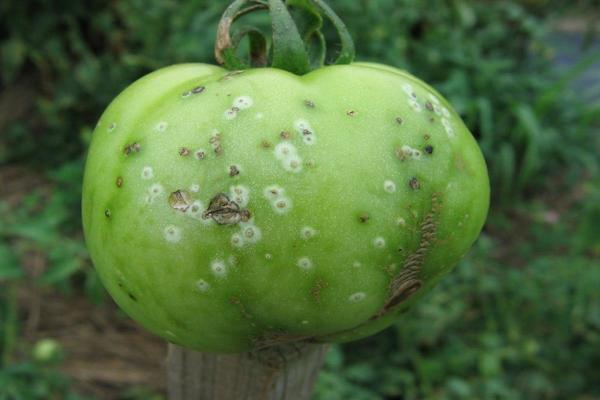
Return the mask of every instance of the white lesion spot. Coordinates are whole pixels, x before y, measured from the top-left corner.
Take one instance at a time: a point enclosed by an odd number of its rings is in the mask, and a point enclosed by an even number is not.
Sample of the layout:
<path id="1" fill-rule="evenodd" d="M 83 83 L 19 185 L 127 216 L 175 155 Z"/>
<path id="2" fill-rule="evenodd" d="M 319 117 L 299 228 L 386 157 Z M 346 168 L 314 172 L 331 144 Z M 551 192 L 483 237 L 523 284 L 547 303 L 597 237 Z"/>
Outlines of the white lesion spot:
<path id="1" fill-rule="evenodd" d="M 155 130 L 160 133 L 164 133 L 167 129 L 168 127 L 168 123 L 164 121 L 161 121 L 157 123 L 155 127 Z"/>
<path id="2" fill-rule="evenodd" d="M 434 94 L 430 93 L 428 93 L 428 97 L 431 101 L 433 103 L 437 105 L 441 104 L 440 103 L 439 99 Z"/>
<path id="3" fill-rule="evenodd" d="M 270 202 L 273 209 L 276 213 L 280 214 L 284 214 L 290 211 L 292 207 L 291 199 L 284 195 L 284 189 L 277 185 L 271 185 L 266 187 L 263 193 L 264 197 Z"/>
<path id="4" fill-rule="evenodd" d="M 224 112 L 224 118 L 227 120 L 232 120 L 236 118 L 239 110 L 240 109 L 234 108 L 233 107 L 228 109 Z"/>
<path id="5" fill-rule="evenodd" d="M 314 130 L 308 121 L 304 119 L 299 119 L 294 122 L 294 127 L 301 136 L 304 143 L 308 145 L 312 145 L 316 143 L 316 135 Z"/>
<path id="6" fill-rule="evenodd" d="M 220 278 L 224 278 L 227 274 L 227 267 L 224 261 L 220 259 L 216 259 L 211 262 L 210 266 L 212 273 L 216 276 Z"/>
<path id="7" fill-rule="evenodd" d="M 237 232 L 236 232 L 234 233 L 233 233 L 230 239 L 232 246 L 240 248 L 244 246 L 244 240 L 241 234 Z"/>
<path id="8" fill-rule="evenodd" d="M 264 114 L 260 112 L 255 114 L 255 118 L 256 120 L 260 120 L 264 118 Z"/>
<path id="9" fill-rule="evenodd" d="M 301 323 L 302 325 L 306 325 L 310 323 L 309 322 L 308 320 L 305 320 L 301 321 Z"/>
<path id="10" fill-rule="evenodd" d="M 297 262 L 297 266 L 302 269 L 307 270 L 312 269 L 313 267 L 313 263 L 311 259 L 307 257 L 301 257 Z"/>
<path id="11" fill-rule="evenodd" d="M 404 161 L 408 159 L 419 160 L 420 160 L 422 156 L 422 152 L 407 145 L 403 145 L 402 147 L 396 150 L 396 156 L 402 161 Z"/>
<path id="12" fill-rule="evenodd" d="M 366 297 L 366 293 L 362 292 L 357 292 L 352 294 L 348 297 L 348 301 L 352 303 L 357 303 L 363 301 Z"/>
<path id="13" fill-rule="evenodd" d="M 147 193 L 145 197 L 145 202 L 148 204 L 152 204 L 156 198 L 160 196 L 164 193 L 164 189 L 162 185 L 158 183 L 154 183 L 148 188 Z"/>
<path id="14" fill-rule="evenodd" d="M 250 192 L 249 188 L 243 185 L 239 185 L 235 186 L 230 186 L 230 199 L 243 208 L 247 206 L 250 198 Z"/>
<path id="15" fill-rule="evenodd" d="M 450 138 L 455 136 L 455 133 L 450 121 L 448 119 L 444 118 L 442 118 L 442 124 L 447 134 Z"/>
<path id="16" fill-rule="evenodd" d="M 409 83 L 404 83 L 402 86 L 403 91 L 408 95 L 411 96 L 414 92 L 414 90 L 411 84 Z"/>
<path id="17" fill-rule="evenodd" d="M 196 289 L 201 292 L 205 292 L 209 290 L 210 288 L 210 286 L 208 282 L 203 279 L 198 279 L 195 284 Z"/>
<path id="18" fill-rule="evenodd" d="M 199 160 L 204 160 L 206 157 L 207 153 L 205 149 L 201 148 L 194 151 L 194 157 Z"/>
<path id="19" fill-rule="evenodd" d="M 282 161 L 288 158 L 297 154 L 297 151 L 294 145 L 286 141 L 287 142 L 281 142 L 275 146 L 274 151 L 275 156 L 278 160 Z"/>
<path id="20" fill-rule="evenodd" d="M 413 98 L 409 98 L 408 101 L 408 103 L 414 111 L 419 112 L 423 111 L 421 110 L 423 109 L 421 105 L 417 100 Z"/>
<path id="21" fill-rule="evenodd" d="M 360 268 L 362 265 L 362 263 L 358 261 L 354 261 L 352 264 L 353 267 L 356 268 Z"/>
<path id="22" fill-rule="evenodd" d="M 256 243 L 262 239 L 262 231 L 258 226 L 254 225 L 253 220 L 245 223 L 241 223 L 241 234 L 243 238 L 246 243 L 252 244 Z"/>
<path id="23" fill-rule="evenodd" d="M 305 240 L 308 240 L 316 236 L 317 232 L 313 227 L 307 226 L 305 226 L 300 229 L 300 237 Z"/>
<path id="24" fill-rule="evenodd" d="M 375 237 L 377 238 L 373 239 L 373 245 L 377 248 L 383 248 L 386 246 L 386 242 L 384 238 L 382 237 Z"/>
<path id="25" fill-rule="evenodd" d="M 272 202 L 272 204 L 273 208 L 276 213 L 280 214 L 284 214 L 288 213 L 291 209 L 292 207 L 292 203 L 290 199 L 286 197 L 281 197 Z"/>
<path id="26" fill-rule="evenodd" d="M 184 215 L 195 220 L 200 221 L 204 225 L 209 225 L 215 222 L 211 219 L 206 219 L 202 217 L 205 208 L 203 203 L 199 200 L 194 200 L 187 209 L 184 213 Z"/>
<path id="27" fill-rule="evenodd" d="M 168 225 L 164 230 L 164 234 L 165 240 L 172 243 L 176 243 L 180 241 L 182 237 L 182 232 L 180 228 L 174 225 Z"/>
<path id="28" fill-rule="evenodd" d="M 385 191 L 389 193 L 393 193 L 396 192 L 397 188 L 395 183 L 393 181 L 389 180 L 385 180 L 383 186 Z"/>
<path id="29" fill-rule="evenodd" d="M 264 197 L 271 201 L 272 201 L 284 195 L 285 191 L 281 186 L 275 185 L 271 185 L 267 187 L 266 187 L 263 192 Z"/>
<path id="30" fill-rule="evenodd" d="M 233 107 L 236 107 L 241 110 L 250 108 L 253 104 L 253 100 L 250 96 L 244 95 L 245 96 L 240 96 L 235 99 L 233 103 Z"/>
<path id="31" fill-rule="evenodd" d="M 406 222 L 404 218 L 400 217 L 398 217 L 396 221 L 396 224 L 401 227 L 405 227 L 406 226 Z"/>
<path id="32" fill-rule="evenodd" d="M 269 253 L 266 253 L 265 255 L 265 259 L 267 260 L 271 260 L 273 259 L 273 255 Z"/>
<path id="33" fill-rule="evenodd" d="M 446 118 L 450 118 L 450 114 L 449 110 L 445 107 L 442 107 L 441 109 L 442 115 Z"/>
<path id="34" fill-rule="evenodd" d="M 144 166 L 141 173 L 141 178 L 145 180 L 149 180 L 153 178 L 154 176 L 152 167 L 148 166 Z"/>
<path id="35" fill-rule="evenodd" d="M 293 155 L 283 161 L 283 166 L 286 171 L 296 173 L 301 172 L 302 168 L 302 160 L 299 156 L 295 155 Z"/>
<path id="36" fill-rule="evenodd" d="M 200 185 L 198 184 L 191 184 L 189 190 L 193 193 L 198 193 L 200 190 Z"/>

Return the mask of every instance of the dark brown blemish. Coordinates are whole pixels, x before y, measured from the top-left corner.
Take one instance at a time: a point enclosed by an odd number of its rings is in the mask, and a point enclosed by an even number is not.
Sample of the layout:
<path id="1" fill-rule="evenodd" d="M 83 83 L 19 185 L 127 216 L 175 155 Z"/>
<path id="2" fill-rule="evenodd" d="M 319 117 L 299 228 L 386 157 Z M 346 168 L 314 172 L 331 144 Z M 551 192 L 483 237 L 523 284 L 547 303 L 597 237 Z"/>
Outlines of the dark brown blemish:
<path id="1" fill-rule="evenodd" d="M 246 209 L 240 209 L 239 205 L 234 201 L 230 200 L 228 196 L 224 193 L 220 193 L 211 199 L 209 206 L 203 213 L 202 218 L 207 219 L 212 218 L 218 225 L 230 225 L 248 221 L 251 217 L 250 211 Z"/>
<path id="2" fill-rule="evenodd" d="M 426 109 L 429 111 L 434 111 L 434 109 L 433 104 L 429 101 L 428 100 L 425 104 Z"/>
<path id="3" fill-rule="evenodd" d="M 402 125 L 404 121 L 403 120 L 401 117 L 398 117 L 394 120 L 400 125 Z"/>
<path id="4" fill-rule="evenodd" d="M 368 214 L 361 214 L 359 217 L 360 222 L 363 223 L 367 223 L 369 221 L 370 217 Z"/>
<path id="5" fill-rule="evenodd" d="M 215 153 L 218 156 L 222 155 L 223 151 L 221 143 L 221 133 L 215 133 L 209 140 L 209 144 L 212 146 Z"/>
<path id="6" fill-rule="evenodd" d="M 357 116 L 355 115 L 357 114 L 356 111 L 352 110 L 350 110 L 346 112 L 347 115 L 351 117 Z"/>
<path id="7" fill-rule="evenodd" d="M 289 131 L 282 131 L 280 134 L 280 136 L 282 140 L 286 140 L 290 139 L 291 135 Z"/>
<path id="8" fill-rule="evenodd" d="M 261 147 L 264 149 L 269 149 L 273 146 L 272 145 L 269 141 L 265 140 L 262 140 L 261 143 Z"/>
<path id="9" fill-rule="evenodd" d="M 423 136 L 425 141 L 428 141 L 430 139 L 430 135 L 428 134 L 426 134 Z"/>
<path id="10" fill-rule="evenodd" d="M 311 295 L 317 304 L 321 304 L 321 299 L 322 291 L 328 287 L 329 286 L 327 282 L 322 278 L 318 277 L 315 281 L 313 285 L 310 290 Z"/>
<path id="11" fill-rule="evenodd" d="M 136 153 L 140 151 L 141 150 L 141 146 L 139 143 L 135 142 L 135 143 L 125 145 L 123 151 L 126 156 L 130 155 L 132 153 Z"/>
<path id="12" fill-rule="evenodd" d="M 305 100 L 304 103 L 307 107 L 311 108 L 315 108 L 315 103 L 313 101 L 309 100 Z"/>
<path id="13" fill-rule="evenodd" d="M 409 187 L 413 190 L 419 190 L 420 188 L 420 183 L 416 177 L 412 177 L 409 181 Z"/>
<path id="14" fill-rule="evenodd" d="M 117 176 L 116 182 L 116 186 L 119 188 L 121 188 L 123 184 L 123 178 L 119 176 L 118 178 Z"/>
<path id="15" fill-rule="evenodd" d="M 111 218 L 112 214 L 110 209 L 105 209 L 104 214 L 106 218 Z"/>
<path id="16" fill-rule="evenodd" d="M 170 194 L 169 199 L 169 203 L 171 207 L 177 210 L 182 212 L 186 212 L 190 205 L 190 198 L 188 193 L 184 190 L 178 190 Z"/>
<path id="17" fill-rule="evenodd" d="M 434 149 L 433 146 L 429 145 L 425 146 L 424 149 L 425 153 L 430 154 L 432 154 Z"/>
<path id="18" fill-rule="evenodd" d="M 183 157 L 185 157 L 189 155 L 190 154 L 190 150 L 189 149 L 185 147 L 181 147 L 179 151 L 179 155 Z"/>
<path id="19" fill-rule="evenodd" d="M 234 165 L 231 165 L 229 168 L 229 175 L 230 177 L 234 177 L 240 174 L 240 171 L 238 167 Z"/>
<path id="20" fill-rule="evenodd" d="M 194 88 L 191 91 L 192 94 L 199 94 L 205 91 L 205 86 L 198 86 Z"/>
<path id="21" fill-rule="evenodd" d="M 129 297 L 132 301 L 136 302 L 138 301 L 135 295 L 134 295 L 130 292 L 127 293 Z"/>

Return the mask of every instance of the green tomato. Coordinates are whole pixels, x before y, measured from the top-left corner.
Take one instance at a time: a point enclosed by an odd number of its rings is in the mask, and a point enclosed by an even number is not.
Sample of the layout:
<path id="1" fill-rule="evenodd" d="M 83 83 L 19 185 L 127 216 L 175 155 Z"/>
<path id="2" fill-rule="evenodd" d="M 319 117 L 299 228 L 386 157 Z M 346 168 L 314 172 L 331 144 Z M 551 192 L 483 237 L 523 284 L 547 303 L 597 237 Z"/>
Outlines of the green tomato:
<path id="1" fill-rule="evenodd" d="M 104 284 L 119 306 L 146 328 L 173 343 L 207 352 L 241 352 L 287 341 L 347 341 L 370 335 L 390 325 L 407 307 L 436 283 L 467 252 L 483 226 L 489 204 L 489 184 L 485 163 L 476 142 L 452 107 L 434 89 L 407 73 L 384 65 L 358 64 L 324 67 L 301 77 L 270 67 L 232 72 L 211 65 L 187 64 L 163 68 L 135 82 L 115 99 L 97 123 L 88 157 L 83 188 L 83 217 L 86 240 L 96 268 Z"/>

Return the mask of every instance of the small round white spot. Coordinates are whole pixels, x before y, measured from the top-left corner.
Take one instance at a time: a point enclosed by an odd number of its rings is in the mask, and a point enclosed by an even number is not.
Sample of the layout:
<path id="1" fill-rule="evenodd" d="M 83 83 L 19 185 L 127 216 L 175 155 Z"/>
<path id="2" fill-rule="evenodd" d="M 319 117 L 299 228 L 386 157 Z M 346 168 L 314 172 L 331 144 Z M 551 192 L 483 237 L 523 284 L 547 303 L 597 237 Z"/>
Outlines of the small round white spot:
<path id="1" fill-rule="evenodd" d="M 262 231 L 257 226 L 248 224 L 246 224 L 242 226 L 241 233 L 242 236 L 244 241 L 248 243 L 256 243 L 262 239 Z"/>
<path id="2" fill-rule="evenodd" d="M 264 197 L 269 200 L 273 201 L 284 195 L 284 189 L 281 187 L 277 185 L 272 185 L 267 187 L 266 187 L 263 192 Z"/>
<path id="3" fill-rule="evenodd" d="M 202 215 L 204 208 L 202 201 L 196 200 L 189 206 L 185 212 L 185 215 L 191 218 L 196 219 L 202 221 Z"/>
<path id="4" fill-rule="evenodd" d="M 447 118 L 451 117 L 450 116 L 450 113 L 448 109 L 444 107 L 442 107 L 441 112 L 442 110 L 442 115 Z"/>
<path id="5" fill-rule="evenodd" d="M 224 113 L 224 116 L 226 120 L 232 120 L 236 118 L 237 116 L 237 109 L 229 108 L 231 109 L 227 109 Z"/>
<path id="6" fill-rule="evenodd" d="M 283 165 L 285 170 L 289 172 L 297 173 L 301 172 L 302 168 L 302 160 L 299 156 L 295 155 L 293 155 L 288 158 L 284 160 L 283 161 Z"/>
<path id="7" fill-rule="evenodd" d="M 235 99 L 233 103 L 233 107 L 236 107 L 241 110 L 242 109 L 247 109 L 253 106 L 253 100 L 251 97 L 247 96 L 240 96 Z"/>
<path id="8" fill-rule="evenodd" d="M 281 197 L 272 202 L 273 209 L 274 209 L 276 213 L 280 214 L 284 214 L 288 213 L 291 209 L 292 208 L 292 204 L 290 199 L 286 197 Z"/>
<path id="9" fill-rule="evenodd" d="M 250 191 L 247 186 L 240 185 L 235 186 L 230 186 L 230 197 L 232 201 L 233 201 L 241 207 L 246 207 L 249 201 L 250 195 Z"/>
<path id="10" fill-rule="evenodd" d="M 212 271 L 215 276 L 220 277 L 225 277 L 227 273 L 227 269 L 226 264 L 221 260 L 217 259 L 212 261 L 210 266 Z"/>
<path id="11" fill-rule="evenodd" d="M 238 233 L 233 233 L 230 240 L 232 245 L 235 247 L 243 247 L 245 243 L 244 242 L 244 238 Z"/>
<path id="12" fill-rule="evenodd" d="M 256 114 L 255 117 L 256 120 L 259 120 L 264 118 L 264 114 L 259 112 L 259 113 Z"/>
<path id="13" fill-rule="evenodd" d="M 164 235 L 165 239 L 169 242 L 176 243 L 180 241 L 182 237 L 181 229 L 173 225 L 168 225 L 164 230 Z"/>
<path id="14" fill-rule="evenodd" d="M 190 191 L 194 193 L 198 193 L 200 191 L 200 187 L 199 184 L 192 184 L 190 187 Z"/>
<path id="15" fill-rule="evenodd" d="M 295 121 L 294 126 L 298 133 L 302 134 L 306 131 L 312 131 L 311 125 L 310 124 L 307 120 L 303 119 L 299 119 Z"/>
<path id="16" fill-rule="evenodd" d="M 154 177 L 153 170 L 150 166 L 147 166 L 143 167 L 141 174 L 142 179 L 147 180 L 149 180 L 153 178 Z"/>
<path id="17" fill-rule="evenodd" d="M 414 111 L 419 112 L 423 111 L 422 110 L 422 106 L 415 100 L 416 99 L 410 98 L 408 102 L 411 107 L 412 107 Z"/>
<path id="18" fill-rule="evenodd" d="M 360 302 L 366 298 L 366 294 L 363 292 L 357 292 L 352 294 L 351 294 L 348 299 L 349 302 L 354 303 Z"/>
<path id="19" fill-rule="evenodd" d="M 352 266 L 355 268 L 359 268 L 363 265 L 358 261 L 354 261 L 356 262 L 353 262 Z"/>
<path id="20" fill-rule="evenodd" d="M 300 237 L 303 239 L 307 240 L 313 238 L 317 233 L 317 231 L 313 228 L 309 226 L 304 226 L 306 227 L 302 227 L 300 231 Z"/>
<path id="21" fill-rule="evenodd" d="M 403 92 L 404 91 L 407 95 L 411 95 L 413 92 L 413 88 L 411 84 L 407 83 L 406 83 L 402 85 Z"/>
<path id="22" fill-rule="evenodd" d="M 377 248 L 384 248 L 386 244 L 386 242 L 384 238 L 382 237 L 376 237 L 373 241 L 373 245 Z"/>
<path id="23" fill-rule="evenodd" d="M 195 285 L 198 291 L 203 292 L 207 292 L 205 291 L 209 290 L 210 286 L 205 280 L 201 279 L 200 278 L 197 282 L 196 280 L 196 285 Z"/>
<path id="24" fill-rule="evenodd" d="M 406 222 L 404 218 L 400 217 L 398 218 L 397 218 L 396 222 L 398 226 L 404 227 L 406 226 Z"/>
<path id="25" fill-rule="evenodd" d="M 313 264 L 311 260 L 307 257 L 303 257 L 299 259 L 298 258 L 297 264 L 301 269 L 308 270 L 313 268 Z"/>
<path id="26" fill-rule="evenodd" d="M 389 193 L 394 193 L 396 190 L 396 185 L 393 181 L 389 180 L 385 180 L 387 181 L 384 181 L 384 190 Z"/>
<path id="27" fill-rule="evenodd" d="M 300 324 L 306 325 L 310 322 L 308 320 L 304 320 L 300 322 L 302 323 Z"/>
<path id="28" fill-rule="evenodd" d="M 275 146 L 274 152 L 275 156 L 278 160 L 282 160 L 282 161 L 296 155 L 297 153 L 295 146 L 288 142 L 281 142 Z"/>
<path id="29" fill-rule="evenodd" d="M 160 121 L 155 127 L 156 131 L 162 133 L 166 131 L 168 126 L 168 123 L 164 121 Z"/>
<path id="30" fill-rule="evenodd" d="M 268 253 L 265 254 L 265 259 L 270 260 L 272 260 L 273 256 L 272 254 Z"/>
<path id="31" fill-rule="evenodd" d="M 148 195 L 152 200 L 157 197 L 161 195 L 164 191 L 162 185 L 158 183 L 154 183 L 149 187 L 148 191 Z"/>
<path id="32" fill-rule="evenodd" d="M 302 139 L 303 139 L 303 142 L 307 145 L 313 145 L 316 143 L 316 139 L 315 135 L 311 134 L 309 135 L 304 135 Z"/>
<path id="33" fill-rule="evenodd" d="M 434 104 L 438 105 L 440 104 L 439 100 L 436 96 L 431 93 L 428 93 L 428 97 Z"/>

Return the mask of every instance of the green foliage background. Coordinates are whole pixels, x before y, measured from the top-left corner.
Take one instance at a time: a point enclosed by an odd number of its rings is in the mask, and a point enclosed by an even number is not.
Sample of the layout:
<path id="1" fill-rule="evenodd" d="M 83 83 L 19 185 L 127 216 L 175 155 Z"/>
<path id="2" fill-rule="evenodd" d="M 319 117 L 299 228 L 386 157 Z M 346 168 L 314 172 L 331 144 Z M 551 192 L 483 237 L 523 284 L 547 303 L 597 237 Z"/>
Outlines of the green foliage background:
<path id="1" fill-rule="evenodd" d="M 470 0 L 330 0 L 354 34 L 360 59 L 403 67 L 436 87 L 451 101 L 479 141 L 489 165 L 493 190 L 493 206 L 487 228 L 471 253 L 432 294 L 391 329 L 363 341 L 333 347 L 317 387 L 315 399 L 587 399 L 600 399 L 600 198 L 599 172 L 600 80 L 596 89 L 573 90 L 575 81 L 600 59 L 598 52 L 584 52 L 570 69 L 556 70 L 548 37 L 551 22 L 568 11 L 575 15 L 600 17 L 595 1 L 566 2 L 537 0 L 485 2 Z M 67 0 L 29 1 L 8 0 L 0 3 L 0 74 L 3 101 L 0 105 L 0 169 L 18 165 L 45 175 L 54 185 L 48 202 L 34 190 L 16 209 L 0 202 L 0 399 L 81 399 L 53 366 L 33 361 L 16 362 L 13 354 L 19 347 L 15 292 L 28 279 L 19 261 L 31 250 L 42 251 L 51 266 L 35 281 L 38 285 L 69 293 L 83 290 L 92 302 L 105 301 L 105 294 L 90 264 L 80 233 L 79 199 L 84 156 L 95 122 L 106 105 L 128 84 L 152 70 L 177 62 L 211 62 L 216 24 L 226 3 L 203 0 L 150 2 L 141 0 L 72 2 Z M 559 215 L 558 223 L 547 215 Z"/>

